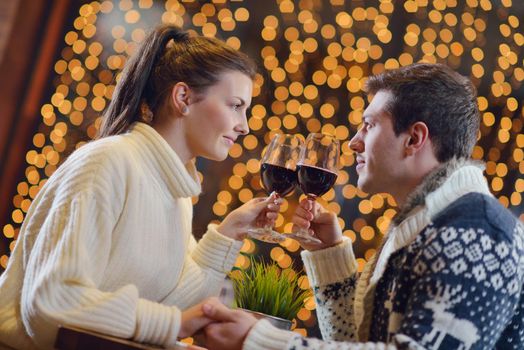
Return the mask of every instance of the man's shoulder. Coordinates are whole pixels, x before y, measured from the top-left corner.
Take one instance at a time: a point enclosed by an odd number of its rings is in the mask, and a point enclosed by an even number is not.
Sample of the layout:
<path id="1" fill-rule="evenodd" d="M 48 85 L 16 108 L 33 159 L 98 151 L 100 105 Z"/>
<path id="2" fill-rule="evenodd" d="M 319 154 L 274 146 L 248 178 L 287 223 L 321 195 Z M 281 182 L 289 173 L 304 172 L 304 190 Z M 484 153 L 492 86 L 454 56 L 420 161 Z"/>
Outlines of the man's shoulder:
<path id="1" fill-rule="evenodd" d="M 456 200 L 435 217 L 432 221 L 409 247 L 408 251 L 414 255 L 416 260 L 412 264 L 415 275 L 424 276 L 428 274 L 439 274 L 448 278 L 458 277 L 467 280 L 470 286 L 482 284 L 482 288 L 494 288 L 495 291 L 514 296 L 519 295 L 523 281 L 524 231 L 520 222 L 494 198 L 480 193 L 470 193 Z"/>
<path id="2" fill-rule="evenodd" d="M 497 231 L 501 233 L 511 234 L 518 223 L 518 219 L 494 197 L 481 193 L 472 192 L 465 195 L 454 201 L 443 210 L 432 220 L 434 225 L 438 227 L 447 226 L 451 225 L 465 228 L 475 226 L 479 228 L 483 228 L 487 231 Z"/>

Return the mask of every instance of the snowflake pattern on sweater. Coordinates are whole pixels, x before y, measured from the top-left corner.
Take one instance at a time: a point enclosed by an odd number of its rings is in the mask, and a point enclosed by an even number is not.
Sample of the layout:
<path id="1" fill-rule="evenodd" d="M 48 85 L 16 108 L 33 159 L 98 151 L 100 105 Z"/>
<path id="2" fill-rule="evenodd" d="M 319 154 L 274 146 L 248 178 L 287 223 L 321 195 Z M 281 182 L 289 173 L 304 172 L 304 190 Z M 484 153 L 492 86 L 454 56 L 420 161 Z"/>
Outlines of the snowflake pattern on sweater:
<path id="1" fill-rule="evenodd" d="M 352 308 L 356 281 L 354 275 L 341 282 L 315 288 L 319 323 L 325 341 L 293 337 L 288 344 L 288 349 L 498 349 L 524 349 L 524 230 L 522 225 L 493 198 L 479 193 L 470 193 L 457 200 L 436 217 L 417 237 L 411 244 L 393 253 L 376 288 L 368 343 L 356 343 L 354 319 Z"/>
<path id="2" fill-rule="evenodd" d="M 320 324 L 325 325 L 321 329 L 322 335 L 324 339 L 329 339 L 341 341 L 351 339 L 356 339 L 356 329 L 354 321 L 354 293 L 357 282 L 357 276 L 355 275 L 342 282 L 333 284 L 323 287 L 314 287 L 315 300 L 317 305 L 317 316 Z"/>

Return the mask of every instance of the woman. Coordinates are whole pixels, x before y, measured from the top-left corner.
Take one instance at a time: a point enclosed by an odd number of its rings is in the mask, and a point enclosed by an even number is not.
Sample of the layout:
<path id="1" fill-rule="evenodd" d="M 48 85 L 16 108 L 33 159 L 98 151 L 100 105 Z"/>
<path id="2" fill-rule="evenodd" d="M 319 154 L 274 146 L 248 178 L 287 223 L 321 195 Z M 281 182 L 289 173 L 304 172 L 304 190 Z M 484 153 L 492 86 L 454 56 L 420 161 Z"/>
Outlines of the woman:
<path id="1" fill-rule="evenodd" d="M 8 267 L 0 279 L 0 344 L 17 349 L 52 349 L 59 324 L 63 324 L 148 343 L 170 346 L 180 337 L 188 336 L 208 322 L 197 303 L 219 292 L 224 276 L 232 268 L 247 229 L 256 225 L 274 222 L 280 204 L 272 198 L 254 199 L 234 211 L 219 225 L 209 225 L 207 232 L 197 244 L 191 233 L 192 209 L 191 197 L 200 194 L 200 183 L 192 160 L 198 156 L 214 160 L 224 160 L 237 137 L 248 132 L 246 110 L 250 104 L 255 67 L 249 58 L 215 39 L 191 36 L 172 26 L 160 26 L 147 37 L 125 68 L 104 118 L 99 139 L 80 148 L 59 168 L 42 189 L 30 208 Z"/>

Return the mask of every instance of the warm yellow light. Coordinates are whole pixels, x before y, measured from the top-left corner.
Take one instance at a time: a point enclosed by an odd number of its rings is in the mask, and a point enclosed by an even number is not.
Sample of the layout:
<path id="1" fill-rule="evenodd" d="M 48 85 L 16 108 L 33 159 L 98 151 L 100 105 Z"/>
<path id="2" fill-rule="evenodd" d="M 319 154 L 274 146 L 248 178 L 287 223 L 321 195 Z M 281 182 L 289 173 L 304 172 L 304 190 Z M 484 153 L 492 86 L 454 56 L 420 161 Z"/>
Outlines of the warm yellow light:
<path id="1" fill-rule="evenodd" d="M 375 233 L 374 229 L 370 226 L 364 226 L 360 232 L 360 235 L 363 240 L 367 241 L 371 240 L 375 237 Z"/>

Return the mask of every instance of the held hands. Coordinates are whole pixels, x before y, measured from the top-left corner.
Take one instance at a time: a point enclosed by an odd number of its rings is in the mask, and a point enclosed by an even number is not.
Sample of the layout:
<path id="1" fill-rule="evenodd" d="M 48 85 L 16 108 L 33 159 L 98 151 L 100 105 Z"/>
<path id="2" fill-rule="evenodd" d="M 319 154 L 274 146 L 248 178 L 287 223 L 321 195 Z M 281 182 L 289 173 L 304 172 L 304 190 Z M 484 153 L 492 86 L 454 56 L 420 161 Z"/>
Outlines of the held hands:
<path id="1" fill-rule="evenodd" d="M 181 327 L 178 336 L 180 338 L 185 338 L 191 336 L 196 332 L 206 326 L 213 321 L 204 314 L 202 307 L 206 304 L 214 305 L 215 304 L 221 304 L 217 297 L 211 297 L 206 299 L 202 302 L 194 306 L 187 309 L 182 312 L 181 321 Z"/>
<path id="2" fill-rule="evenodd" d="M 230 350 L 241 349 L 244 341 L 249 331 L 258 320 L 251 315 L 240 310 L 231 310 L 219 301 L 218 298 L 211 297 L 183 312 L 182 317 L 182 327 L 179 333 L 179 339 L 198 334 L 204 333 L 205 337 L 205 349 L 212 350 Z M 183 347 L 192 350 L 205 350 L 195 345 L 187 346 Z"/>
<path id="3" fill-rule="evenodd" d="M 237 240 L 245 239 L 247 230 L 251 228 L 262 227 L 265 225 L 269 225 L 273 226 L 276 219 L 282 203 L 282 199 L 277 197 L 275 193 L 272 193 L 269 197 L 261 198 L 254 198 L 244 204 L 230 213 L 217 228 L 218 232 L 224 235 Z"/>
<path id="4" fill-rule="evenodd" d="M 240 310 L 234 310 L 228 309 L 224 304 L 214 302 L 203 304 L 202 308 L 204 315 L 217 323 L 212 323 L 206 326 L 204 330 L 206 338 L 206 347 L 210 350 L 231 350 L 242 349 L 243 342 L 251 329 L 258 320 L 254 316 Z"/>
<path id="5" fill-rule="evenodd" d="M 292 218 L 294 232 L 300 228 L 309 229 L 322 243 L 305 242 L 299 241 L 300 245 L 305 249 L 310 251 L 324 249 L 342 243 L 342 231 L 338 222 L 337 216 L 332 212 L 328 211 L 319 204 L 318 202 L 309 200 L 305 197 L 299 204 Z"/>

